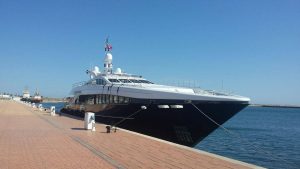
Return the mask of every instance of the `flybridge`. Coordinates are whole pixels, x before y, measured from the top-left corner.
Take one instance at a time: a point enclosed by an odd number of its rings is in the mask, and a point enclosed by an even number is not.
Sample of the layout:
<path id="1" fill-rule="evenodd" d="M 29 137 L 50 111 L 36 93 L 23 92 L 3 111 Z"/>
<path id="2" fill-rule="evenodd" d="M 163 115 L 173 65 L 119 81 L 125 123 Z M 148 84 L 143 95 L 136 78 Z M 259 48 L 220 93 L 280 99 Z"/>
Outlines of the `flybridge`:
<path id="1" fill-rule="evenodd" d="M 103 72 L 101 72 L 98 66 L 95 66 L 93 70 L 87 70 L 86 73 L 89 74 L 90 74 L 90 78 L 93 79 L 96 77 L 100 76 L 104 76 L 113 75 L 118 76 L 131 77 L 142 78 L 142 76 L 137 75 L 133 75 L 122 72 L 123 71 L 119 68 L 116 69 L 114 73 L 113 70 L 113 65 L 112 63 L 113 57 L 111 53 L 112 51 L 112 46 L 109 42 L 108 38 L 106 38 L 105 45 L 104 49 L 105 49 L 104 65 L 104 69 Z"/>
<path id="2" fill-rule="evenodd" d="M 73 84 L 73 88 L 76 87 L 84 85 L 95 84 L 99 84 L 104 85 L 108 83 L 113 83 L 111 84 L 118 83 L 138 83 L 153 84 L 152 82 L 146 81 L 148 80 L 142 78 L 142 76 L 138 75 L 136 75 L 128 74 L 124 72 L 119 68 L 117 68 L 113 73 L 113 67 L 112 60 L 113 58 L 111 53 L 112 49 L 112 45 L 108 42 L 108 37 L 105 42 L 105 48 L 104 46 L 105 51 L 104 64 L 104 70 L 101 72 L 98 66 L 95 66 L 93 70 L 87 70 L 86 73 L 90 75 L 90 80 L 86 82 L 84 81 Z M 101 79 L 101 83 L 97 82 Z"/>

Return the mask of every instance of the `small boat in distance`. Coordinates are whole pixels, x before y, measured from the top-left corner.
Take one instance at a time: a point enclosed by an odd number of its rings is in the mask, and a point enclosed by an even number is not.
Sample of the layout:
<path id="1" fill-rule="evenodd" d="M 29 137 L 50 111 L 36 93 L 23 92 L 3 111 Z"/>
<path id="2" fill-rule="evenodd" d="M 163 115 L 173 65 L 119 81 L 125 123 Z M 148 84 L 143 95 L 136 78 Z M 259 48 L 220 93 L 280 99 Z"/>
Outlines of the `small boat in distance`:
<path id="1" fill-rule="evenodd" d="M 30 102 L 33 103 L 39 103 L 43 101 L 43 99 L 38 90 L 36 88 L 36 90 L 33 97 L 30 98 Z"/>
<path id="2" fill-rule="evenodd" d="M 43 101 L 43 99 L 38 90 L 36 88 L 35 94 L 34 92 L 34 96 L 30 96 L 30 93 L 27 87 L 26 87 L 23 92 L 23 97 L 22 95 L 21 101 L 24 101 L 34 103 L 39 103 Z"/>
<path id="3" fill-rule="evenodd" d="M 22 101 L 30 102 L 30 93 L 28 89 L 28 87 L 25 87 L 24 91 L 23 89 L 23 94 L 21 100 Z"/>
<path id="4" fill-rule="evenodd" d="M 105 45 L 104 70 L 101 73 L 97 66 L 92 70 L 85 71 L 90 75 L 90 81 L 75 83 L 70 93 L 72 97 L 66 107 L 61 110 L 62 112 L 83 117 L 85 112 L 94 112 L 96 115 L 96 121 L 106 124 L 122 128 L 169 141 L 188 146 L 193 146 L 203 139 L 213 131 L 219 127 L 216 123 L 221 125 L 249 104 L 250 99 L 246 97 L 201 89 L 188 88 L 156 84 L 138 75 L 134 75 L 123 72 L 119 67 L 113 72 L 112 55 L 112 47 L 107 39 Z"/>

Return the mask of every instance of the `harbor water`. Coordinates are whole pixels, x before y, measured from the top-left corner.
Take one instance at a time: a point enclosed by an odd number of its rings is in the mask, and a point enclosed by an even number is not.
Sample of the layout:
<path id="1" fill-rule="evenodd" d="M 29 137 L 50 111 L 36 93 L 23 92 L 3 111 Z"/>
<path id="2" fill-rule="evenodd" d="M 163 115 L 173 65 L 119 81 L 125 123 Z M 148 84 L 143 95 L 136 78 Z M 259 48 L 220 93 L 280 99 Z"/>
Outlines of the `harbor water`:
<path id="1" fill-rule="evenodd" d="M 195 146 L 194 148 L 202 150 L 223 156 L 268 168 L 279 169 L 283 168 L 288 169 L 296 169 L 300 168 L 300 109 L 296 108 L 283 108 L 261 107 L 247 107 L 223 125 L 228 131 L 221 128 L 219 128 Z M 56 111 L 59 111 L 63 107 L 65 103 L 43 103 L 43 106 L 47 108 L 51 106 L 56 106 Z"/>
<path id="2" fill-rule="evenodd" d="M 230 134 L 220 127 L 194 147 L 195 148 L 221 155 L 227 157 L 250 163 L 268 168 L 281 169 L 300 169 L 300 108 L 294 108 L 255 107 L 247 107 L 223 125 L 225 128 L 229 130 Z"/>
<path id="3" fill-rule="evenodd" d="M 55 110 L 57 114 L 63 107 L 64 107 L 66 103 L 64 102 L 44 102 L 42 103 L 41 103 L 44 108 L 46 108 L 50 109 L 51 106 L 55 106 Z"/>

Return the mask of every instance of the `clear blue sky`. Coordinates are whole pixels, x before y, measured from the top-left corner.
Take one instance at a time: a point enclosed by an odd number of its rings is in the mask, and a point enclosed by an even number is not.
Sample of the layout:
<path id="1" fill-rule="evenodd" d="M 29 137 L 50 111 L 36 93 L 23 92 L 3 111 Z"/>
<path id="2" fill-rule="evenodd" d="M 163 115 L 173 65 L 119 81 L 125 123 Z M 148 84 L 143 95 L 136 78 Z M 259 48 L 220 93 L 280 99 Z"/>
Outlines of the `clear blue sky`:
<path id="1" fill-rule="evenodd" d="M 128 73 L 140 74 L 153 82 L 170 81 L 197 81 L 203 88 L 221 90 L 223 80 L 223 89 L 242 95 L 250 97 L 253 103 L 300 104 L 300 1 L 296 0 L 209 0 L 205 1 L 161 0 L 87 0 L 51 0 L 47 1 L 17 0 L 0 0 L 0 92 L 22 93 L 23 88 L 27 85 L 32 93 L 38 87 L 42 95 L 52 97 L 62 97 L 67 96 L 73 83 L 88 79 L 84 71 L 94 65 L 102 66 L 104 53 L 103 48 L 105 39 L 108 34 L 113 47 L 114 67 L 120 67 Z"/>

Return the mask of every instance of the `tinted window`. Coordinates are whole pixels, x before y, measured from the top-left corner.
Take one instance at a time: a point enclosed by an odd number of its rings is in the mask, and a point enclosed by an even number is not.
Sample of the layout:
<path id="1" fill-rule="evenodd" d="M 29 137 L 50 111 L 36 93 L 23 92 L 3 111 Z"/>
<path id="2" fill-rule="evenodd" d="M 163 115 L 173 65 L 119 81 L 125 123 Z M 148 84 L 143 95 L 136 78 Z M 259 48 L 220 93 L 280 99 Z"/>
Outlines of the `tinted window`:
<path id="1" fill-rule="evenodd" d="M 113 103 L 113 96 L 111 95 L 109 95 L 109 103 Z"/>
<path id="2" fill-rule="evenodd" d="M 95 97 L 96 99 L 95 95 L 83 95 L 79 96 L 79 103 L 82 104 L 95 104 Z"/>
<path id="3" fill-rule="evenodd" d="M 104 95 L 104 103 L 109 103 L 109 99 L 108 95 Z"/>
<path id="4" fill-rule="evenodd" d="M 102 79 L 96 79 L 96 84 L 101 85 L 105 85 L 106 83 L 106 81 Z"/>
<path id="5" fill-rule="evenodd" d="M 113 98 L 114 103 L 119 103 L 118 96 L 113 96 L 114 100 Z"/>
<path id="6" fill-rule="evenodd" d="M 129 98 L 127 97 L 124 98 L 124 103 L 129 103 Z"/>
<path id="7" fill-rule="evenodd" d="M 100 95 L 100 103 L 105 103 L 105 96 L 104 95 Z"/>
<path id="8" fill-rule="evenodd" d="M 126 79 L 119 79 L 121 82 L 126 83 L 132 83 L 130 80 Z"/>
<path id="9" fill-rule="evenodd" d="M 95 104 L 99 104 L 100 102 L 100 95 L 96 95 L 95 100 Z"/>
<path id="10" fill-rule="evenodd" d="M 117 79 L 108 79 L 110 82 L 115 83 L 119 83 L 121 82 Z"/>
<path id="11" fill-rule="evenodd" d="M 77 104 L 91 104 L 89 105 L 96 104 L 128 104 L 130 102 L 130 98 L 121 96 L 114 95 L 102 94 L 104 95 L 98 94 L 100 95 L 83 95 L 79 96 L 79 99 L 76 99 L 75 103 L 75 105 L 77 101 Z"/>
<path id="12" fill-rule="evenodd" d="M 139 80 L 143 83 L 153 84 L 155 84 L 151 82 L 146 80 Z"/>
<path id="13" fill-rule="evenodd" d="M 119 97 L 119 103 L 124 103 L 124 97 L 120 96 Z"/>
<path id="14" fill-rule="evenodd" d="M 77 103 L 81 104 L 79 103 L 84 103 L 85 101 L 85 97 L 86 96 L 83 95 L 79 96 L 79 102 Z"/>
<path id="15" fill-rule="evenodd" d="M 142 83 L 138 80 L 134 79 L 130 79 L 131 82 L 136 83 Z"/>

